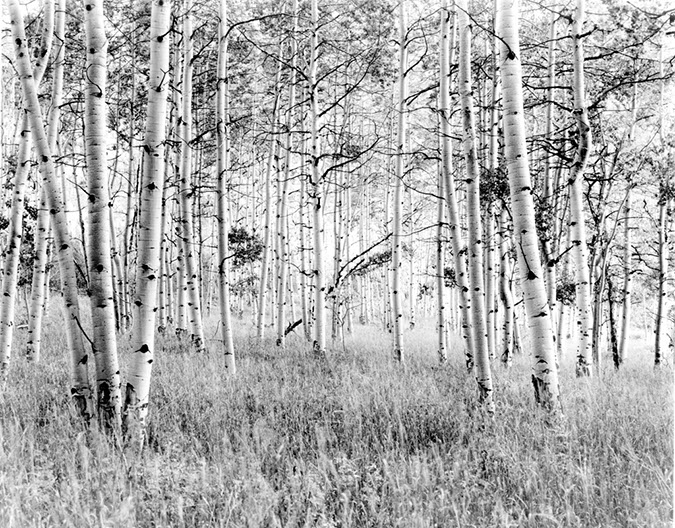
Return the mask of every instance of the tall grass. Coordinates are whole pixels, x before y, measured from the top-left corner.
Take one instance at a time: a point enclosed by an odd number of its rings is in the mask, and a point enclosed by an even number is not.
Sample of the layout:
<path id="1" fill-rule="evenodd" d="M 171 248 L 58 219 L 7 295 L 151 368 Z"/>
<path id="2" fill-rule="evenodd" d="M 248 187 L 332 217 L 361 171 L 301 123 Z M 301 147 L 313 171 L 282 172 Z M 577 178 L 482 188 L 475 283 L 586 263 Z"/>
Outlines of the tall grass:
<path id="1" fill-rule="evenodd" d="M 388 342 L 375 328 L 362 328 L 320 360 L 307 353 L 310 348 L 298 338 L 290 339 L 286 350 L 277 350 L 272 343 L 260 345 L 249 337 L 243 322 L 236 339 L 239 373 L 236 379 L 227 379 L 216 341 L 207 355 L 195 355 L 173 337 L 160 338 L 152 388 L 147 447 L 139 461 L 127 460 L 94 430 L 85 430 L 69 409 L 67 353 L 56 312 L 49 317 L 42 364 L 26 365 L 21 357 L 14 358 L 10 384 L 0 408 L 0 527 L 60 526 L 185 527 L 205 526 L 504 527 L 650 527 L 669 526 L 672 518 L 673 436 L 672 371 L 654 371 L 645 350 L 636 350 L 621 373 L 606 372 L 603 379 L 575 379 L 572 358 L 563 357 L 561 381 L 566 422 L 548 427 L 533 403 L 528 357 L 518 357 L 509 372 L 495 365 L 496 418 L 484 418 L 476 407 L 475 383 L 465 374 L 457 345 L 448 365 L 437 366 L 432 327 L 421 327 L 407 335 L 408 360 L 404 368 L 392 362 Z M 18 335 L 15 349 L 20 350 L 22 336 Z"/>

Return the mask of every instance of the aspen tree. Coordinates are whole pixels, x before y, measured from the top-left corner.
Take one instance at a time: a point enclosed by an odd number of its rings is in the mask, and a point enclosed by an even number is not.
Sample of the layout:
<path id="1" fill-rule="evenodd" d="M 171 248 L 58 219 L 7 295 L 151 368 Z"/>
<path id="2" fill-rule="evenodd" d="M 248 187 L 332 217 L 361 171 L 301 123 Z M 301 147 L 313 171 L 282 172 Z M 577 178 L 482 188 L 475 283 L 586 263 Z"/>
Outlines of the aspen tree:
<path id="1" fill-rule="evenodd" d="M 202 352 L 206 350 L 203 328 L 199 280 L 198 275 L 198 263 L 194 253 L 195 245 L 192 211 L 192 155 L 191 150 L 193 118 L 192 114 L 193 56 L 192 19 L 191 21 L 192 0 L 186 0 L 183 22 L 183 68 L 182 91 L 182 110 L 180 124 L 180 191 L 179 195 L 181 215 L 180 228 L 180 238 L 184 251 L 184 272 L 187 280 L 186 287 L 188 324 L 191 341 L 197 351 Z"/>
<path id="2" fill-rule="evenodd" d="M 274 167 L 274 162 L 277 155 L 278 143 L 274 138 L 274 134 L 277 128 L 277 112 L 279 104 L 280 94 L 281 62 L 279 63 L 275 80 L 275 97 L 272 112 L 272 126 L 270 144 L 265 173 L 264 182 L 264 189 L 265 207 L 263 231 L 263 252 L 261 264 L 260 284 L 259 288 L 258 301 L 257 339 L 261 341 L 264 337 L 266 307 L 266 303 L 270 265 L 271 249 L 271 232 L 272 198 L 273 194 L 272 185 L 272 174 Z"/>
<path id="3" fill-rule="evenodd" d="M 440 58 L 440 109 L 442 160 L 442 171 L 444 182 L 444 190 L 448 216 L 450 241 L 451 240 L 456 282 L 459 290 L 459 300 L 461 316 L 461 332 L 465 345 L 465 362 L 467 370 L 471 371 L 474 366 L 474 357 L 471 330 L 471 320 L 469 286 L 464 256 L 465 247 L 460 228 L 460 219 L 456 188 L 453 173 L 453 160 L 450 121 L 451 110 L 449 102 L 450 92 L 450 73 L 449 66 L 454 63 L 455 35 L 455 29 L 454 24 L 450 35 L 449 23 L 450 19 L 456 16 L 448 11 L 444 1 L 444 8 L 441 13 L 442 35 Z"/>
<path id="4" fill-rule="evenodd" d="M 446 337 L 445 294 L 444 259 L 444 243 L 443 239 L 444 229 L 444 213 L 445 205 L 443 197 L 444 192 L 443 183 L 442 170 L 440 166 L 437 185 L 438 198 L 437 196 L 437 218 L 436 241 L 436 265 L 437 311 L 437 328 L 438 358 L 441 363 L 447 362 Z M 443 12 L 440 17 L 444 18 Z"/>
<path id="5" fill-rule="evenodd" d="M 229 289 L 230 273 L 227 259 L 229 251 L 228 239 L 229 225 L 228 213 L 229 207 L 229 198 L 227 190 L 230 146 L 228 125 L 229 117 L 228 41 L 227 10 L 227 0 L 220 0 L 219 9 L 218 43 L 219 47 L 218 56 L 216 114 L 216 129 L 218 145 L 218 174 L 216 204 L 217 209 L 216 213 L 218 228 L 218 258 L 219 302 L 221 322 L 221 330 L 225 359 L 225 367 L 232 376 L 236 373 L 235 355 L 234 350 L 230 309 L 230 293 Z"/>
<path id="6" fill-rule="evenodd" d="M 301 309 L 304 335 L 306 340 L 311 342 L 310 307 L 308 297 L 307 271 L 309 267 L 307 247 L 307 214 L 306 210 L 307 206 L 307 175 L 303 169 L 300 178 L 299 212 L 300 224 L 299 234 L 300 236 L 300 283 Z M 304 168 L 306 165 L 306 156 L 307 144 L 306 137 L 303 133 L 301 140 L 301 153 L 300 166 Z M 302 129 L 306 131 L 305 114 L 303 110 Z M 305 92 L 303 89 L 302 101 L 306 98 Z"/>
<path id="7" fill-rule="evenodd" d="M 28 329 L 26 341 L 26 357 L 28 361 L 39 362 L 41 353 L 42 320 L 45 309 L 47 274 L 47 268 L 50 222 L 48 199 L 45 186 L 41 186 L 39 193 L 39 206 L 37 222 L 35 232 L 35 256 L 31 284 L 31 299 L 29 309 Z M 65 50 L 65 0 L 59 0 L 54 17 L 54 34 L 57 44 L 52 75 L 53 79 L 51 97 L 51 106 L 48 118 L 48 141 L 50 152 L 54 152 L 56 148 L 56 142 L 63 92 L 63 78 Z"/>
<path id="8" fill-rule="evenodd" d="M 476 145 L 475 118 L 473 106 L 471 66 L 471 49 L 472 27 L 469 20 L 466 0 L 457 1 L 458 8 L 459 40 L 459 88 L 463 129 L 463 146 L 467 180 L 467 210 L 469 233 L 469 282 L 471 291 L 472 333 L 473 351 L 476 369 L 475 373 L 479 391 L 479 399 L 485 406 L 488 413 L 494 413 L 494 406 L 492 381 L 488 350 L 483 279 L 483 262 L 482 233 L 479 190 L 480 178 Z"/>
<path id="9" fill-rule="evenodd" d="M 298 21 L 298 0 L 292 0 L 292 27 L 290 39 L 290 54 L 289 65 L 290 71 L 288 99 L 288 109 L 286 119 L 286 132 L 284 149 L 285 153 L 283 179 L 279 184 L 277 215 L 277 228 L 280 251 L 277 271 L 279 285 L 277 301 L 277 337 L 276 344 L 283 348 L 285 344 L 286 318 L 286 300 L 289 275 L 289 254 L 287 250 L 288 232 L 286 228 L 287 218 L 287 206 L 289 181 L 291 176 L 292 133 L 295 102 L 297 52 L 297 42 L 296 38 Z"/>
<path id="10" fill-rule="evenodd" d="M 506 207 L 504 206 L 500 214 L 500 282 L 499 286 L 500 292 L 500 296 L 503 306 L 503 340 L 501 344 L 501 349 L 500 360 L 507 367 L 511 365 L 513 356 L 514 328 L 514 315 L 513 296 L 511 286 L 511 266 L 510 247 L 508 233 L 508 224 Z"/>
<path id="11" fill-rule="evenodd" d="M 399 5 L 399 58 L 398 125 L 397 129 L 395 166 L 396 170 L 394 186 L 392 234 L 392 289 L 391 294 L 393 323 L 394 359 L 400 362 L 404 360 L 404 355 L 402 335 L 403 313 L 402 306 L 401 259 L 403 232 L 402 228 L 403 192 L 403 183 L 405 164 L 407 93 L 407 24 L 405 10 L 405 2 L 401 1 Z"/>
<path id="12" fill-rule="evenodd" d="M 61 276 L 63 295 L 66 313 L 66 332 L 68 347 L 71 353 L 71 375 L 72 381 L 71 396 L 80 415 L 86 420 L 90 419 L 92 405 L 87 366 L 88 356 L 85 349 L 80 328 L 80 313 L 73 250 L 65 213 L 61 190 L 58 185 L 37 93 L 36 83 L 31 70 L 21 6 L 17 0 L 9 0 L 8 3 L 13 41 L 16 59 L 15 63 L 22 89 L 25 109 L 31 131 L 43 184 L 46 188 L 49 199 L 50 214 Z"/>
<path id="13" fill-rule="evenodd" d="M 631 173 L 629 172 L 627 177 L 626 186 L 627 184 L 624 206 L 624 236 L 623 269 L 624 274 L 622 302 L 622 311 L 621 330 L 619 335 L 618 354 L 618 362 L 621 363 L 625 357 L 626 346 L 630 328 L 632 305 L 632 272 L 631 259 L 632 255 L 631 238 L 631 217 L 632 195 L 633 182 Z M 631 123 L 628 134 L 628 141 L 633 142 L 634 136 L 637 113 L 637 83 L 635 83 L 633 89 L 631 108 Z"/>
<path id="14" fill-rule="evenodd" d="M 160 247 L 162 194 L 164 183 L 164 153 L 166 136 L 167 98 L 169 87 L 169 66 L 171 3 L 167 0 L 154 0 L 152 4 L 150 35 L 150 67 L 146 129 L 143 148 L 145 152 L 142 170 L 138 264 L 134 300 L 135 311 L 133 319 L 132 356 L 126 386 L 123 420 L 123 427 L 132 447 L 138 451 L 142 448 L 145 435 L 145 425 L 148 409 L 150 383 L 155 347 L 155 334 Z"/>
<path id="15" fill-rule="evenodd" d="M 31 142 L 27 113 L 21 118 L 21 128 L 17 158 L 17 164 L 14 175 L 9 227 L 9 236 L 2 273 L 2 296 L 0 300 L 0 352 L 2 356 L 0 364 L 0 384 L 4 387 L 9 372 L 14 324 L 19 261 L 21 245 L 23 234 L 23 223 L 25 192 L 26 183 L 31 164 Z M 45 14 L 40 47 L 37 54 L 37 60 L 33 72 L 36 86 L 39 86 L 46 69 L 53 38 L 54 16 L 54 2 L 50 0 L 45 3 Z"/>
<path id="16" fill-rule="evenodd" d="M 317 70 L 318 38 L 318 5 L 317 0 L 311 0 L 311 25 L 309 69 L 308 77 L 310 114 L 310 163 L 311 169 L 309 194 L 312 201 L 313 221 L 314 267 L 314 319 L 313 323 L 314 333 L 313 351 L 319 355 L 326 355 L 326 336 L 325 291 L 326 287 L 325 268 L 323 253 L 324 238 L 323 215 L 324 198 L 323 193 L 323 182 L 319 170 L 320 157 L 319 153 L 318 122 L 318 93 Z"/>
<path id="17" fill-rule="evenodd" d="M 502 91 L 505 150 L 513 215 L 515 243 L 518 261 L 518 268 L 524 295 L 525 310 L 532 341 L 532 378 L 536 402 L 556 414 L 561 413 L 558 379 L 552 323 L 540 257 L 531 182 L 528 163 L 523 105 L 522 72 L 518 28 L 518 0 L 499 0 L 496 26 L 499 43 L 499 54 Z"/>
<path id="18" fill-rule="evenodd" d="M 119 367 L 118 363 L 112 275 L 110 207 L 109 185 L 106 154 L 107 112 L 105 96 L 107 57 L 107 39 L 104 26 L 103 0 L 85 0 L 85 44 L 87 53 L 85 95 L 85 149 L 87 169 L 89 216 L 88 236 L 90 293 L 93 330 L 93 353 L 95 361 L 97 400 L 100 422 L 104 427 L 115 429 L 121 425 L 121 395 Z"/>
<path id="19" fill-rule="evenodd" d="M 584 219 L 582 181 L 592 146 L 590 123 L 585 99 L 584 66 L 582 34 L 585 11 L 585 0 L 577 0 L 576 8 L 573 16 L 572 37 L 574 50 L 573 57 L 573 74 L 574 114 L 578 130 L 578 144 L 570 170 L 569 183 L 570 207 L 570 235 L 576 269 L 576 293 L 577 323 L 579 335 L 576 369 L 577 376 L 592 376 L 591 353 L 591 300 L 590 277 L 586 231 Z"/>
<path id="20" fill-rule="evenodd" d="M 557 260 L 555 256 L 556 245 L 555 240 L 557 233 L 555 229 L 555 223 L 552 219 L 542 239 L 542 250 L 546 265 L 546 282 L 548 299 L 555 333 L 557 296 L 556 291 L 556 268 Z M 556 38 L 556 14 L 552 10 L 549 33 L 548 54 L 548 76 L 545 137 L 550 142 L 553 138 L 554 103 L 556 75 L 555 46 Z M 550 150 L 545 153 L 544 168 L 544 194 L 543 199 L 546 207 L 551 213 L 551 217 L 557 214 L 554 196 L 554 178 L 552 168 L 554 155 Z"/>

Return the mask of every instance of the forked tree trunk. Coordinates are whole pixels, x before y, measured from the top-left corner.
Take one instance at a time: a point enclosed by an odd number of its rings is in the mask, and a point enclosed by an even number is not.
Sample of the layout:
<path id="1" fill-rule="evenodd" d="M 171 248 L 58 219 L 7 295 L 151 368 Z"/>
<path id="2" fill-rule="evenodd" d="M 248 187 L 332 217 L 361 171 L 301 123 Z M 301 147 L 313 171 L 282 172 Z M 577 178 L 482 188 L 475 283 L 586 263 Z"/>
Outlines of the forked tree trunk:
<path id="1" fill-rule="evenodd" d="M 518 0 L 500 0 L 496 26 L 500 43 L 501 77 L 503 89 L 503 113 L 505 148 L 514 225 L 515 244 L 517 252 L 519 273 L 523 290 L 526 315 L 530 332 L 533 371 L 532 379 L 536 402 L 556 414 L 562 412 L 560 400 L 552 321 L 540 257 L 538 237 L 535 224 L 535 214 L 527 152 L 523 104 L 522 75 L 518 28 Z"/>
<path id="2" fill-rule="evenodd" d="M 467 10 L 467 0 L 458 0 L 459 43 L 459 88 L 463 129 L 463 147 L 467 178 L 467 210 L 469 233 L 469 281 L 471 293 L 472 333 L 473 349 L 476 367 L 475 373 L 479 391 L 479 401 L 484 404 L 488 413 L 494 413 L 493 391 L 487 337 L 487 326 L 485 308 L 482 229 L 479 192 L 480 178 L 476 145 L 475 117 L 473 106 L 471 66 L 471 48 L 472 28 Z"/>
<path id="3" fill-rule="evenodd" d="M 46 188 L 49 198 L 50 213 L 59 263 L 66 314 L 66 332 L 68 344 L 71 354 L 72 379 L 71 396 L 81 416 L 87 420 L 91 417 L 92 410 L 91 391 L 89 383 L 87 365 L 88 354 L 85 349 L 80 328 L 80 314 L 76 275 L 72 243 L 67 223 L 61 189 L 57 181 L 38 97 L 36 84 L 32 74 L 22 14 L 22 7 L 17 0 L 9 0 L 8 4 L 16 59 L 15 64 L 21 84 L 24 100 L 25 111 L 29 122 L 43 184 Z"/>
<path id="4" fill-rule="evenodd" d="M 228 124 L 229 118 L 228 40 L 227 35 L 227 0 L 220 0 L 219 7 L 218 46 L 217 86 L 216 109 L 216 128 L 218 148 L 218 173 L 216 203 L 216 213 L 218 229 L 218 268 L 219 300 L 221 331 L 225 361 L 225 367 L 230 375 L 234 375 L 236 371 L 235 355 L 233 341 L 230 307 L 230 274 L 228 262 L 229 204 L 228 186 L 229 152 L 230 148 Z"/>
<path id="5" fill-rule="evenodd" d="M 140 452 L 144 442 L 152 366 L 154 360 L 157 295 L 160 249 L 162 195 L 164 183 L 164 154 L 166 135 L 167 99 L 170 77 L 165 73 L 169 71 L 169 66 L 171 3 L 167 0 L 154 0 L 152 5 L 150 35 L 150 70 L 148 92 L 148 104 L 144 147 L 145 153 L 142 174 L 138 263 L 135 289 L 131 364 L 127 378 L 123 420 L 123 427 L 132 448 Z"/>
<path id="6" fill-rule="evenodd" d="M 85 32 L 85 45 L 87 49 L 84 123 L 87 170 L 89 218 L 88 235 L 90 297 L 93 331 L 93 353 L 95 362 L 97 401 L 100 423 L 106 429 L 117 431 L 121 423 L 121 392 L 119 366 L 117 352 L 116 330 L 113 291 L 111 248 L 111 236 L 109 183 L 106 154 L 107 110 L 105 95 L 107 58 L 107 39 L 104 26 L 103 0 L 85 0 L 86 8 L 84 12 Z"/>

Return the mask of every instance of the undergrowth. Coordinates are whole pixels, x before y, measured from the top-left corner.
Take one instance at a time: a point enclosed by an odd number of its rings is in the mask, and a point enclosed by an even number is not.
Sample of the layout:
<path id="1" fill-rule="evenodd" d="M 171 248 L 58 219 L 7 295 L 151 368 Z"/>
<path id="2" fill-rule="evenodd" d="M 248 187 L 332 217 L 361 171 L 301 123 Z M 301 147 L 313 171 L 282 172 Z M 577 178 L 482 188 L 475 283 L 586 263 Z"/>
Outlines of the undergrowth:
<path id="1" fill-rule="evenodd" d="M 17 352 L 0 411 L 0 526 L 149 527 L 243 526 L 466 527 L 669 527 L 672 519 L 673 437 L 672 370 L 654 371 L 646 351 L 634 351 L 622 372 L 606 371 L 601 379 L 575 379 L 572 358 L 562 357 L 561 382 L 565 421 L 549 427 L 533 402 L 527 357 L 517 357 L 510 371 L 494 365 L 497 412 L 493 419 L 484 417 L 476 405 L 475 382 L 465 373 L 458 345 L 451 347 L 449 364 L 437 365 L 432 327 L 422 327 L 408 334 L 406 365 L 394 364 L 380 329 L 363 327 L 320 360 L 298 336 L 281 351 L 271 343 L 257 344 L 242 327 L 237 336 L 238 376 L 227 379 L 217 342 L 210 342 L 210 353 L 198 356 L 173 337 L 160 337 L 156 356 L 146 450 L 138 461 L 128 460 L 95 430 L 86 430 L 70 410 L 67 394 L 68 376 L 66 341 L 54 321 L 45 335 L 43 361 L 29 366 Z M 14 350 L 21 350 L 23 336 L 17 334 Z M 128 354 L 122 353 L 121 365 L 128 365 Z"/>

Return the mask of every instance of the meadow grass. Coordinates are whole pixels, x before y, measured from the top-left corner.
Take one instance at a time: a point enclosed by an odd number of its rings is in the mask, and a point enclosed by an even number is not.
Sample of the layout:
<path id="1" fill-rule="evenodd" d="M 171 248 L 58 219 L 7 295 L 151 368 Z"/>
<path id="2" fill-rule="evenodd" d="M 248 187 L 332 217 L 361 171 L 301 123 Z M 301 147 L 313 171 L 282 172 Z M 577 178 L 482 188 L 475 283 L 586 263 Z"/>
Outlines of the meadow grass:
<path id="1" fill-rule="evenodd" d="M 465 373 L 457 341 L 445 366 L 437 365 L 433 327 L 423 325 L 406 335 L 407 360 L 404 369 L 391 360 L 389 338 L 373 327 L 358 327 L 354 335 L 330 350 L 325 360 L 313 357 L 302 339 L 292 335 L 285 350 L 251 339 L 249 323 L 241 320 L 235 340 L 238 356 L 238 377 L 227 379 L 218 341 L 210 341 L 210 353 L 198 356 L 173 337 L 160 337 L 152 385 L 147 447 L 138 461 L 126 460 L 97 430 L 86 430 L 68 406 L 68 357 L 59 317 L 53 312 L 46 322 L 43 361 L 28 366 L 18 352 L 13 360 L 10 382 L 0 408 L 0 526 L 10 528 L 39 526 L 154 527 L 243 526 L 466 527 L 670 527 L 673 511 L 673 371 L 654 371 L 644 345 L 633 349 L 622 372 L 607 370 L 602 379 L 575 379 L 571 353 L 561 359 L 561 384 L 566 421 L 549 427 L 533 401 L 528 357 L 520 355 L 508 371 L 494 364 L 497 411 L 495 419 L 485 418 L 476 406 L 475 382 Z M 20 351 L 24 337 L 17 332 L 15 350 Z M 128 338 L 121 338 L 121 348 L 128 351 Z M 127 351 L 120 359 L 124 367 L 129 359 Z"/>

